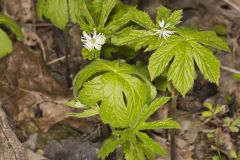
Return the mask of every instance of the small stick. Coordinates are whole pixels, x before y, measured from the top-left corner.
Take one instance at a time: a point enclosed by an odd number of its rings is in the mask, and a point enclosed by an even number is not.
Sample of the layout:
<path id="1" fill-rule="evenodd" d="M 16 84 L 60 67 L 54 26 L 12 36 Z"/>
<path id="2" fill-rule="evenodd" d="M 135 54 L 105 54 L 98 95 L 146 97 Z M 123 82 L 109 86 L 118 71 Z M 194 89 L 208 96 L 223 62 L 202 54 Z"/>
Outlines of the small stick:
<path id="1" fill-rule="evenodd" d="M 227 66 L 221 65 L 221 69 L 222 69 L 229 72 L 236 74 L 240 74 L 240 71 L 229 67 Z"/>

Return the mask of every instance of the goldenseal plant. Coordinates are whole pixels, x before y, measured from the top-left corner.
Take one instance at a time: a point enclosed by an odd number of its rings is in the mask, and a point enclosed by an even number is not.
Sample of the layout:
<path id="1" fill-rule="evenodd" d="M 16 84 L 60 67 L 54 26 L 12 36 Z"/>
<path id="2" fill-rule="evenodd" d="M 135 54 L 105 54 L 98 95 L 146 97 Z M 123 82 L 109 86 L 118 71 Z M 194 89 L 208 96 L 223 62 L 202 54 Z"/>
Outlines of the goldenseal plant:
<path id="1" fill-rule="evenodd" d="M 113 128 L 113 135 L 108 138 L 100 149 L 99 156 L 104 159 L 120 145 L 121 145 L 124 153 L 127 160 L 138 160 L 136 159 L 144 160 L 146 156 L 149 159 L 155 159 L 157 154 L 164 156 L 166 155 L 166 150 L 153 140 L 145 133 L 142 131 L 152 129 L 161 128 L 165 129 L 174 128 L 178 128 L 180 127 L 178 123 L 170 119 L 161 120 L 159 121 L 147 122 L 148 118 L 163 105 L 168 102 L 170 98 L 168 97 L 155 98 L 156 94 L 156 90 L 145 76 L 140 73 L 136 67 L 129 65 L 122 61 L 108 61 L 99 59 L 93 62 L 78 73 L 74 81 L 74 91 L 76 98 L 67 104 L 71 107 L 84 109 L 82 113 L 70 113 L 73 117 L 83 118 L 99 114 L 103 122 Z M 100 105 L 97 104 L 101 101 Z"/>
<path id="2" fill-rule="evenodd" d="M 127 24 L 130 20 L 133 15 L 133 12 L 136 10 L 135 7 L 131 7 L 123 4 L 117 0 L 54 0 L 39 0 L 37 10 L 39 19 L 42 20 L 44 16 L 52 21 L 57 27 L 61 29 L 65 28 L 70 19 L 74 23 L 78 24 L 83 32 L 82 41 L 84 45 L 82 50 L 82 54 L 83 58 L 91 60 L 98 58 L 102 55 L 102 57 L 112 57 L 112 53 L 119 53 L 120 50 L 125 50 L 126 54 L 122 52 L 122 56 L 129 57 L 130 54 L 132 58 L 135 53 L 131 47 L 119 47 L 114 45 L 111 41 L 111 37 L 115 34 Z"/>
<path id="3" fill-rule="evenodd" d="M 4 15 L 1 12 L 0 15 L 0 24 L 1 24 L 5 26 L 11 30 L 12 32 L 16 34 L 17 41 L 18 40 L 20 40 L 24 37 L 23 36 L 21 29 L 16 22 L 9 17 Z M 0 50 L 0 58 L 1 58 L 12 52 L 13 45 L 11 40 L 7 34 L 4 30 L 0 29 L 0 37 L 1 41 Z"/>
<path id="4" fill-rule="evenodd" d="M 140 25 L 142 29 L 137 29 L 130 27 L 125 29 L 120 32 L 115 44 L 122 45 L 134 45 L 136 50 L 146 47 L 145 52 L 150 51 L 154 51 L 149 60 L 148 68 L 150 75 L 152 81 L 166 72 L 167 74 L 167 80 L 171 82 L 176 89 L 184 96 L 193 87 L 195 75 L 195 70 L 194 61 L 203 75 L 203 76 L 211 82 L 218 84 L 220 76 L 220 63 L 213 54 L 211 48 L 225 51 L 229 51 L 228 45 L 212 31 L 198 31 L 195 29 L 184 27 L 176 27 L 180 22 L 182 15 L 182 10 L 172 11 L 162 6 L 157 9 L 157 16 L 156 20 L 157 24 L 154 24 L 151 19 L 145 12 L 139 11 L 133 17 L 132 21 Z"/>
<path id="5" fill-rule="evenodd" d="M 174 108 L 176 107 L 177 97 L 176 89 L 183 97 L 189 92 L 193 85 L 196 72 L 195 68 L 195 64 L 206 79 L 214 83 L 218 84 L 220 75 L 220 63 L 215 57 L 212 49 L 229 51 L 227 44 L 212 31 L 199 31 L 195 29 L 184 27 L 178 27 L 182 17 L 182 10 L 171 11 L 170 9 L 160 6 L 157 10 L 157 15 L 155 23 L 147 13 L 130 6 L 123 4 L 118 0 L 38 0 L 38 16 L 41 20 L 44 17 L 51 20 L 55 25 L 61 29 L 66 28 L 69 21 L 79 25 L 82 32 L 81 42 L 83 45 L 82 54 L 83 58 L 93 61 L 79 72 L 76 76 L 73 82 L 74 92 L 74 99 L 70 101 L 67 105 L 74 108 L 78 108 L 82 109 L 82 113 L 70 113 L 70 115 L 79 118 L 84 118 L 98 115 L 105 125 L 109 125 L 112 131 L 112 135 L 105 141 L 99 151 L 99 157 L 104 159 L 112 152 L 117 149 L 123 152 L 126 160 L 142 160 L 146 159 L 155 160 L 157 155 L 164 156 L 167 152 L 145 132 L 157 128 L 168 129 L 181 128 L 175 120 L 167 119 L 152 121 L 148 120 L 150 116 L 171 99 Z M 148 65 L 128 64 L 129 59 L 136 61 L 140 60 L 136 56 L 143 48 L 145 52 L 152 53 Z M 156 87 L 165 90 L 164 88 L 168 88 L 172 97 L 157 97 L 157 92 Z M 154 86 L 151 81 L 161 82 Z"/>

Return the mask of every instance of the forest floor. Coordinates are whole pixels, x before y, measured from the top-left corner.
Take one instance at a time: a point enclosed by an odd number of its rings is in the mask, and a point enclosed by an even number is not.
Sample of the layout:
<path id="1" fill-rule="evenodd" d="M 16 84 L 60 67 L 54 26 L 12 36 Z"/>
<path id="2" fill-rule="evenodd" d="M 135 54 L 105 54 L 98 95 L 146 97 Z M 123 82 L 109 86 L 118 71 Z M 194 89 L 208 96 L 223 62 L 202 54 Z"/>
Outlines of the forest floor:
<path id="1" fill-rule="evenodd" d="M 110 134 L 108 126 L 102 124 L 97 116 L 85 119 L 78 119 L 70 117 L 66 114 L 72 110 L 65 105 L 72 97 L 72 88 L 71 84 L 75 74 L 89 62 L 80 58 L 81 44 L 81 31 L 77 25 L 70 24 L 65 32 L 68 32 L 67 36 L 48 21 L 41 22 L 36 19 L 36 1 L 32 0 L 1 0 L 2 12 L 12 17 L 22 26 L 25 39 L 21 42 L 14 42 L 14 50 L 12 54 L 0 61 L 0 100 L 14 125 L 14 130 L 20 140 L 27 149 L 28 155 L 30 160 L 42 160 L 46 159 L 53 160 L 93 160 L 97 159 L 97 151 L 105 138 Z M 237 160 L 237 155 L 240 160 L 240 134 L 238 126 L 240 123 L 240 77 L 233 73 L 239 73 L 240 69 L 240 3 L 236 0 L 164 0 L 160 1 L 156 0 L 134 0 L 134 2 L 125 0 L 126 3 L 137 4 L 142 9 L 149 13 L 154 18 L 156 14 L 155 11 L 158 6 L 163 4 L 172 9 L 184 9 L 183 24 L 201 29 L 215 30 L 217 34 L 223 38 L 226 38 L 232 51 L 229 53 L 215 51 L 217 56 L 222 63 L 222 73 L 219 86 L 214 85 L 203 79 L 203 76 L 198 76 L 194 87 L 192 90 L 185 98 L 179 97 L 177 107 L 177 121 L 181 124 L 182 128 L 177 131 L 176 143 L 177 153 L 177 160 L 191 160 L 195 159 L 200 160 Z M 169 152 L 170 149 L 169 138 L 166 130 L 154 130 L 149 133 L 154 139 L 166 147 Z M 203 117 L 202 113 L 208 109 L 203 104 L 207 102 L 213 103 L 213 111 L 220 107 L 219 113 L 212 117 Z M 166 118 L 169 106 L 165 106 L 154 115 L 151 119 L 159 119 Z M 160 158 L 159 156 L 158 160 L 168 160 L 170 157 Z M 115 159 L 113 153 L 108 159 Z M 238 125 L 234 126 L 233 122 L 235 122 L 238 121 Z"/>

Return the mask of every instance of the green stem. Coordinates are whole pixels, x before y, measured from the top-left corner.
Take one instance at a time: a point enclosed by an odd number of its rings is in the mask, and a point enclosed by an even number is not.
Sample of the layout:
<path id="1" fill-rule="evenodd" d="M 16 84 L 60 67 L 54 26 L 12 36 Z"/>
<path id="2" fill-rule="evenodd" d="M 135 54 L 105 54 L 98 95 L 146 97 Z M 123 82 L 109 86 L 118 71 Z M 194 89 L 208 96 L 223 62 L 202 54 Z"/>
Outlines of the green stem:
<path id="1" fill-rule="evenodd" d="M 172 91 L 172 94 L 171 107 L 169 110 L 168 116 L 173 119 L 175 120 L 176 119 L 176 115 L 177 99 L 177 94 L 176 96 L 175 91 Z M 176 160 L 176 144 L 175 139 L 176 129 L 172 129 L 170 130 L 171 144 L 171 160 Z"/>

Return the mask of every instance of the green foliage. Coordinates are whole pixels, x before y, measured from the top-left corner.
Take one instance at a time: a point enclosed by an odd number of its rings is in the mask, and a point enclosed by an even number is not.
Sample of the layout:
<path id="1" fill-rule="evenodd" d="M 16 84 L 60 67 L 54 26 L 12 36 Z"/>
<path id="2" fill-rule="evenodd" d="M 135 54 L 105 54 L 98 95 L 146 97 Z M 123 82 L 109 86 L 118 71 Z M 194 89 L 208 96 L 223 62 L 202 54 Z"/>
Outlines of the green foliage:
<path id="1" fill-rule="evenodd" d="M 152 80 L 163 74 L 164 71 L 167 71 L 167 75 L 168 81 L 172 82 L 173 86 L 184 96 L 193 87 L 195 75 L 194 62 L 195 62 L 203 75 L 207 79 L 211 82 L 218 84 L 220 75 L 220 62 L 215 57 L 209 47 L 218 49 L 228 51 L 228 45 L 212 31 L 201 31 L 201 32 L 188 28 L 177 28 L 174 26 L 181 22 L 180 21 L 183 12 L 180 10 L 172 12 L 168 9 L 164 7 L 159 7 L 156 23 L 163 23 L 162 27 L 152 23 L 148 15 L 142 11 L 138 11 L 138 15 L 134 17 L 133 21 L 139 24 L 144 29 L 137 29 L 130 27 L 123 30 L 119 33 L 119 37 L 116 41 L 116 45 L 131 45 L 135 46 L 135 50 L 139 50 L 141 48 L 146 47 L 145 51 L 155 51 L 150 58 L 148 67 L 150 74 Z M 176 35 L 170 35 L 174 33 Z"/>
<path id="2" fill-rule="evenodd" d="M 235 133 L 239 132 L 240 124 L 240 118 L 233 119 L 228 117 L 227 117 L 223 119 L 225 126 L 227 126 L 231 132 Z"/>
<path id="3" fill-rule="evenodd" d="M 82 53 L 83 57 L 86 59 L 92 60 L 101 56 L 101 55 L 107 57 L 112 57 L 112 53 L 118 53 L 123 51 L 121 50 L 125 50 L 129 57 L 132 54 L 133 50 L 131 47 L 122 47 L 120 48 L 111 41 L 115 38 L 115 34 L 128 23 L 130 19 L 133 15 L 133 13 L 136 9 L 133 7 L 127 6 L 116 0 L 106 0 L 100 1 L 94 0 L 96 1 L 88 1 L 83 8 L 81 16 L 79 16 L 77 20 L 82 30 L 86 32 L 91 37 L 93 41 L 98 38 L 94 38 L 94 31 L 96 31 L 96 34 L 102 34 L 106 39 L 104 43 L 100 45 L 103 46 L 99 49 L 96 48 L 90 49 L 85 46 Z"/>
<path id="4" fill-rule="evenodd" d="M 44 16 L 52 21 L 55 25 L 61 29 L 65 28 L 69 20 L 72 20 L 72 22 L 79 24 L 82 31 L 86 32 L 92 39 L 88 42 L 95 44 L 97 38 L 93 36 L 96 30 L 96 35 L 101 34 L 106 38 L 106 43 L 104 40 L 104 45 L 99 48 L 88 48 L 84 45 L 85 46 L 82 51 L 82 54 L 85 59 L 94 60 L 92 59 L 98 58 L 102 55 L 110 58 L 112 53 L 118 53 L 120 50 L 120 48 L 112 43 L 111 40 L 116 32 L 127 24 L 133 15 L 136 8 L 132 7 L 123 4 L 117 0 L 101 0 L 103 1 L 95 0 L 48 0 L 38 0 L 37 11 L 38 19 L 42 20 Z M 133 50 L 131 47 L 124 47 L 127 49 L 127 53 L 132 54 Z M 107 45 L 109 47 L 103 47 Z M 124 48 L 122 46 L 121 50 Z"/>
<path id="5" fill-rule="evenodd" d="M 207 102 L 206 101 L 203 105 L 209 110 L 207 111 L 203 111 L 202 114 L 203 117 L 207 118 L 216 116 L 217 114 L 221 112 L 221 108 L 220 105 L 218 105 L 214 108 L 212 104 Z"/>
<path id="6" fill-rule="evenodd" d="M 16 22 L 9 17 L 2 14 L 0 14 L 0 24 L 4 25 L 5 26 L 10 29 L 13 33 L 15 33 L 17 37 L 15 37 L 19 40 L 20 40 L 24 37 L 23 36 L 21 29 L 16 23 Z M 0 38 L 1 42 L 0 49 L 0 58 L 4 57 L 5 56 L 11 52 L 12 50 L 12 42 L 6 33 L 6 32 L 1 29 L 0 30 Z"/>
<path id="7" fill-rule="evenodd" d="M 93 62 L 89 65 L 79 72 L 74 81 L 74 91 L 79 101 L 85 105 L 89 106 L 93 106 L 100 102 L 101 102 L 99 113 L 103 121 L 104 122 L 109 124 L 114 127 L 121 128 L 127 127 L 135 121 L 136 117 L 140 114 L 142 105 L 151 101 L 155 97 L 156 93 L 155 89 L 147 79 L 147 78 L 140 74 L 136 68 L 125 63 L 121 61 L 112 61 L 112 62 L 99 59 Z"/>
<path id="8" fill-rule="evenodd" d="M 50 20 L 51 20 L 51 22 L 59 28 L 62 29 L 64 29 L 67 24 L 69 20 L 69 17 L 71 17 L 72 21 L 75 22 L 76 20 L 76 13 L 78 16 L 79 9 L 80 11 L 79 5 L 81 0 L 69 0 L 71 1 L 65 0 L 38 0 L 37 7 L 37 15 L 39 19 L 39 20 L 43 20 L 43 16 Z"/>
<path id="9" fill-rule="evenodd" d="M 145 133 L 141 131 L 152 129 L 161 128 L 167 129 L 165 128 L 180 128 L 179 124 L 174 121 L 170 119 L 161 120 L 161 121 L 146 122 L 150 115 L 152 114 L 169 100 L 169 97 L 161 97 L 163 98 L 156 99 L 149 105 L 150 106 L 146 105 L 142 108 L 142 114 L 139 114 L 138 119 L 135 124 L 135 125 L 130 127 L 123 130 L 114 130 L 113 132 L 113 136 L 112 136 L 105 141 L 99 152 L 99 156 L 104 159 L 109 154 L 115 150 L 118 146 L 122 145 L 123 151 L 125 154 L 125 159 L 128 160 L 136 160 L 140 159 L 144 160 L 145 158 L 153 160 L 155 159 L 157 154 L 162 156 L 166 156 L 166 152 L 164 148 L 163 148 L 156 142 Z"/>
<path id="10" fill-rule="evenodd" d="M 83 109 L 81 113 L 68 113 L 72 116 L 79 118 L 83 118 L 96 115 L 99 115 L 103 123 L 107 124 L 112 128 L 113 133 L 105 142 L 99 152 L 99 156 L 104 159 L 112 152 L 120 146 L 121 146 L 127 160 L 134 160 L 155 159 L 157 154 L 163 156 L 167 153 L 160 145 L 147 135 L 144 131 L 159 128 L 166 129 L 180 127 L 178 123 L 170 119 L 161 120 L 151 122 L 147 121 L 152 114 L 169 101 L 170 97 L 164 97 L 156 99 L 156 89 L 149 80 L 150 78 L 156 86 L 158 90 L 165 91 L 169 88 L 172 92 L 172 85 L 184 96 L 193 87 L 196 71 L 195 64 L 206 79 L 218 85 L 220 76 L 220 63 L 213 54 L 213 49 L 228 51 L 228 45 L 212 31 L 198 31 L 190 28 L 176 27 L 181 21 L 182 15 L 182 10 L 172 11 L 162 6 L 157 9 L 157 13 L 156 22 L 153 22 L 148 14 L 135 8 L 121 3 L 120 0 L 39 0 L 37 10 L 38 17 L 41 21 L 43 16 L 49 19 L 57 26 L 61 29 L 65 28 L 69 20 L 78 24 L 83 32 L 82 40 L 83 44 L 82 54 L 83 58 L 94 61 L 79 72 L 76 76 L 73 83 L 75 99 L 66 104 L 71 107 Z M 114 58 L 112 56 L 129 59 L 134 58 L 141 48 L 145 48 L 144 52 L 152 51 L 153 53 L 150 57 L 148 66 L 138 63 L 134 66 L 126 63 L 122 60 L 109 61 L 100 59 L 101 57 Z M 213 107 L 211 103 L 205 103 L 203 104 L 209 109 L 201 114 L 207 118 L 216 116 L 221 110 L 220 106 Z M 232 125 L 234 121 L 230 121 L 228 125 L 234 127 L 237 125 Z M 116 52 L 120 55 L 111 55 Z"/>

